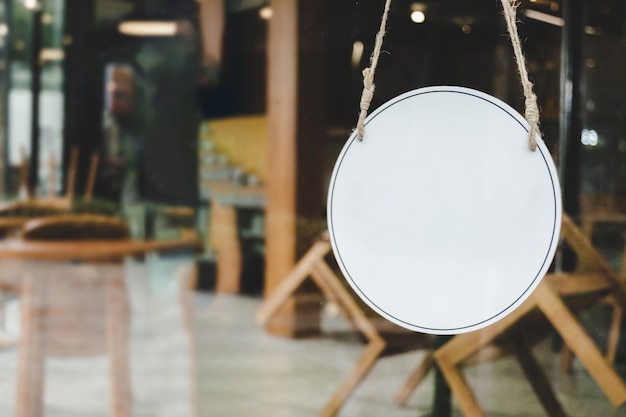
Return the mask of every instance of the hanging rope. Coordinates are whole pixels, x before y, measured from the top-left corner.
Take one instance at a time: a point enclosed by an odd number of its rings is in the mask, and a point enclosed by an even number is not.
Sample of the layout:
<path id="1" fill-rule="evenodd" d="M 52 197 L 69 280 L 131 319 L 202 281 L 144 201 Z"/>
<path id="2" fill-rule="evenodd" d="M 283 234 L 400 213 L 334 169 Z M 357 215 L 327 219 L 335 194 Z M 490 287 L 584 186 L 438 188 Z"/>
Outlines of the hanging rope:
<path id="1" fill-rule="evenodd" d="M 536 136 L 541 134 L 539 126 L 540 122 L 540 114 L 537 102 L 537 98 L 533 91 L 533 85 L 529 78 L 526 63 L 517 29 L 516 12 L 520 3 L 516 0 L 501 0 L 508 32 L 510 36 L 525 98 L 525 117 L 530 126 L 528 140 L 528 147 L 535 152 L 537 145 Z M 386 0 L 385 6 L 370 63 L 370 67 L 363 69 L 363 89 L 360 102 L 360 112 L 357 124 L 357 138 L 363 141 L 365 120 L 375 91 L 374 76 L 381 51 L 387 23 L 391 0 Z"/>
<path id="2" fill-rule="evenodd" d="M 369 67 L 363 70 L 363 80 L 364 86 L 361 97 L 360 106 L 360 113 L 357 125 L 357 135 L 359 140 L 362 140 L 364 136 L 364 126 L 367 115 L 375 90 L 374 77 L 379 58 L 381 51 L 387 23 L 391 0 L 386 0 L 385 7 L 382 18 L 380 27 L 376 37 L 374 49 L 371 58 Z"/>
<path id="3" fill-rule="evenodd" d="M 516 23 L 516 10 L 520 3 L 516 0 L 501 0 L 508 31 L 511 39 L 525 98 L 525 117 L 530 126 L 528 140 L 529 148 L 535 152 L 537 145 L 536 136 L 541 134 L 539 127 L 539 110 L 537 102 L 537 98 L 533 91 L 533 85 L 529 78 L 526 66 L 526 60 L 523 53 Z"/>

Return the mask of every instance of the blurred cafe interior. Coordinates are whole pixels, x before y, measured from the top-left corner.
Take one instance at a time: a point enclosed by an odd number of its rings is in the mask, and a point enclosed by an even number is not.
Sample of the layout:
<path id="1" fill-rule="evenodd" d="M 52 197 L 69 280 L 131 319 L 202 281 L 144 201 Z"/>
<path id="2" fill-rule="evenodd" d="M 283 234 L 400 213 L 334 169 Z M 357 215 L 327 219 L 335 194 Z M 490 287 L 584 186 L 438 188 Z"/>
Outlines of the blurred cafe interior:
<path id="1" fill-rule="evenodd" d="M 622 319 L 626 302 L 626 11 L 623 0 L 515 0 L 519 35 L 539 107 L 542 136 L 558 169 L 564 215 L 559 252 L 532 303 L 506 320 L 469 334 L 443 337 L 410 332 L 380 317 L 351 291 L 335 262 L 327 234 L 326 197 L 335 160 L 356 125 L 363 86 L 362 70 L 369 65 L 386 0 L 1 0 L 0 5 L 0 397 L 0 417 L 184 417 L 267 416 L 320 417 L 420 416 L 443 417 L 626 416 L 626 333 Z M 469 87 L 494 96 L 523 114 L 525 102 L 500 0 L 392 0 L 371 110 L 406 91 L 436 85 Z"/>

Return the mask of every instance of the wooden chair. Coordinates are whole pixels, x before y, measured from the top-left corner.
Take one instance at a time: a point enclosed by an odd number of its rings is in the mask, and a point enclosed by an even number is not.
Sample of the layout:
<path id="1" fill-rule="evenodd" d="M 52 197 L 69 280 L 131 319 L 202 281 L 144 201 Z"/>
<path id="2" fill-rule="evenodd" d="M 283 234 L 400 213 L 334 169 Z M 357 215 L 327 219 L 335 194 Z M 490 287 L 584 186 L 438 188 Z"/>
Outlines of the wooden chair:
<path id="1" fill-rule="evenodd" d="M 0 203 L 0 239 L 10 238 L 18 235 L 24 225 L 31 220 L 68 214 L 68 210 L 57 205 L 33 199 L 25 201 L 15 201 Z"/>
<path id="2" fill-rule="evenodd" d="M 32 219 L 66 214 L 72 211 L 94 211 L 94 206 L 91 202 L 99 158 L 97 152 L 92 155 L 83 203 L 77 208 L 74 203 L 74 192 L 78 159 L 78 149 L 74 147 L 71 153 L 66 186 L 66 194 L 62 196 L 55 195 L 56 179 L 56 162 L 53 156 L 50 161 L 48 184 L 48 197 L 35 198 L 28 184 L 28 162 L 24 148 L 19 149 L 21 153 L 20 176 L 20 190 L 26 199 L 0 203 L 0 239 L 10 237 L 22 228 L 25 223 Z M 12 285 L 0 283 L 0 329 L 5 328 L 4 322 L 5 312 L 5 299 L 16 292 L 16 288 Z M 12 339 L 0 340 L 0 346 L 13 346 L 16 342 Z M 103 204 L 98 204 L 98 211 L 111 213 L 111 209 Z"/>
<path id="3" fill-rule="evenodd" d="M 23 224 L 32 219 L 74 213 L 81 213 L 85 214 L 96 213 L 112 216 L 116 213 L 116 206 L 111 203 L 100 202 L 96 203 L 92 202 L 92 197 L 99 157 L 96 153 L 92 156 L 85 193 L 82 201 L 74 201 L 74 186 L 76 175 L 76 167 L 78 155 L 77 149 L 73 149 L 68 175 L 67 190 L 65 196 L 58 196 L 51 194 L 42 198 L 35 198 L 31 196 L 25 200 L 17 200 L 0 203 L 0 238 L 9 236 L 17 229 L 21 228 Z M 50 189 L 54 190 L 51 184 Z"/>
<path id="4" fill-rule="evenodd" d="M 132 402 L 129 369 L 129 309 L 121 262 L 118 258 L 109 262 L 69 263 L 40 260 L 24 264 L 20 262 L 19 279 L 19 291 L 22 314 L 22 332 L 19 344 L 19 364 L 17 417 L 41 417 L 43 413 L 43 399 L 46 356 L 69 357 L 109 354 L 110 367 L 112 417 L 130 417 Z M 129 238 L 128 226 L 120 220 L 96 216 L 68 216 L 32 220 L 23 226 L 22 238 L 29 241 L 70 240 L 97 240 L 107 244 L 113 240 Z M 2 273 L 18 261 L 2 260 Z"/>
<path id="5" fill-rule="evenodd" d="M 549 273 L 526 302 L 502 320 L 482 330 L 456 336 L 434 352 L 433 357 L 450 387 L 463 414 L 467 417 L 481 417 L 486 415 L 480 406 L 461 371 L 463 367 L 476 362 L 489 360 L 509 354 L 514 354 L 544 408 L 550 416 L 562 416 L 566 415 L 541 368 L 532 355 L 530 348 L 550 335 L 554 328 L 615 407 L 626 403 L 626 385 L 603 355 L 577 319 L 579 313 L 599 302 L 604 296 L 611 294 L 622 306 L 626 305 L 626 289 L 623 282 L 594 248 L 587 237 L 564 214 L 561 232 L 563 240 L 577 253 L 578 261 L 576 271 L 569 273 Z M 420 365 L 412 374 L 398 394 L 396 402 L 403 405 L 428 368 Z"/>
<path id="6" fill-rule="evenodd" d="M 65 194 L 61 196 L 57 196 L 54 191 L 55 173 L 56 169 L 54 159 L 52 159 L 51 163 L 49 181 L 49 189 L 47 197 L 34 197 L 31 189 L 28 193 L 29 198 L 25 201 L 31 201 L 35 204 L 40 204 L 47 207 L 54 207 L 60 210 L 67 210 L 71 208 L 73 202 L 74 196 L 76 178 L 79 153 L 78 148 L 74 147 L 71 151 L 69 164 L 68 167 L 66 190 Z"/>
<path id="7" fill-rule="evenodd" d="M 28 185 L 28 162 L 22 149 L 22 161 L 20 165 L 20 185 L 21 193 L 25 198 L 17 200 L 17 202 L 26 203 L 31 207 L 40 206 L 43 208 L 69 211 L 74 206 L 75 188 L 76 178 L 78 174 L 78 165 L 79 151 L 77 147 L 73 147 L 71 150 L 64 195 L 57 195 L 55 190 L 56 186 L 56 173 L 57 163 L 52 155 L 49 166 L 48 187 L 48 195 L 40 197 L 34 196 Z M 99 163 L 99 155 L 95 152 L 91 157 L 87 177 L 83 199 L 85 203 L 91 202 Z"/>
<path id="8" fill-rule="evenodd" d="M 596 224 L 608 223 L 626 225 L 626 199 L 610 194 L 587 194 L 580 197 L 581 211 L 581 229 L 590 241 L 593 235 L 593 231 Z M 605 354 L 606 358 L 610 363 L 614 362 L 617 354 L 621 330 L 622 319 L 624 311 L 619 302 L 615 300 L 612 296 L 608 296 L 604 301 L 612 307 L 612 314 L 608 329 Z M 560 367 L 562 371 L 567 372 L 571 371 L 574 358 L 571 351 L 565 345 L 561 352 L 561 356 Z M 625 242 L 619 274 L 622 280 L 626 282 L 626 242 Z"/>
<path id="9" fill-rule="evenodd" d="M 130 236 L 130 230 L 127 223 L 117 218 L 105 216 L 89 214 L 68 214 L 51 217 L 34 219 L 27 222 L 22 228 L 21 234 L 23 239 L 28 240 L 51 240 L 55 241 L 62 240 L 111 240 L 128 239 Z"/>
<path id="10" fill-rule="evenodd" d="M 333 302 L 347 321 L 355 326 L 366 340 L 365 349 L 353 368 L 342 380 L 321 412 L 320 417 L 334 417 L 358 385 L 363 381 L 379 358 L 386 354 L 405 352 L 428 347 L 433 343 L 434 338 L 403 329 L 382 318 L 365 306 L 343 282 L 328 264 L 326 258 L 331 250 L 328 234 L 324 233 L 320 238 L 297 263 L 290 273 L 285 277 L 272 295 L 265 300 L 258 312 L 257 319 L 262 324 L 267 323 L 289 299 L 294 292 L 310 277 L 323 294 L 327 301 Z"/>
<path id="11" fill-rule="evenodd" d="M 609 363 L 613 364 L 616 358 L 619 346 L 624 310 L 622 305 L 613 295 L 609 294 L 602 302 L 609 305 L 611 309 L 611 316 L 607 332 L 605 353 L 605 357 Z M 570 372 L 572 369 L 574 358 L 572 351 L 566 345 L 561 349 L 560 368 L 562 372 Z M 619 272 L 620 279 L 626 282 L 626 243 L 624 247 L 621 264 Z"/>

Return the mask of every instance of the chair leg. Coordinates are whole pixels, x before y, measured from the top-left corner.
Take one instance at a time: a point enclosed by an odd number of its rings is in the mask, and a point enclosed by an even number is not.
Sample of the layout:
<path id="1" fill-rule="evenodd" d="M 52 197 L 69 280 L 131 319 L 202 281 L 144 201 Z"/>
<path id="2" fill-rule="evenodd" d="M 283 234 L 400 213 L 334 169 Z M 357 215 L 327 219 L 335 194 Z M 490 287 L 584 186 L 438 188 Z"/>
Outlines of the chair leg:
<path id="1" fill-rule="evenodd" d="M 257 313 L 257 321 L 262 324 L 267 323 L 278 311 L 282 307 L 309 275 L 312 268 L 315 263 L 320 261 L 331 249 L 329 242 L 323 241 L 317 241 L 301 259 L 287 276 L 281 282 L 271 295 L 265 299 Z"/>
<path id="2" fill-rule="evenodd" d="M 513 348 L 516 358 L 527 379 L 530 383 L 534 391 L 548 415 L 552 417 L 565 417 L 567 416 L 556 396 L 545 374 L 528 347 L 521 338 L 517 338 L 514 343 Z"/>
<path id="3" fill-rule="evenodd" d="M 107 315 L 106 319 L 107 347 L 109 357 L 112 413 L 112 417 L 132 417 L 132 403 L 131 384 L 129 370 L 129 342 L 128 338 L 129 310 L 125 285 L 121 273 L 107 277 L 106 296 L 106 307 Z"/>
<path id="4" fill-rule="evenodd" d="M 382 353 L 386 345 L 373 324 L 366 316 L 330 268 L 324 261 L 324 257 L 331 249 L 330 243 L 325 240 L 320 240 L 313 245 L 274 291 L 272 295 L 266 299 L 257 313 L 257 320 L 261 323 L 266 323 L 280 308 L 306 279 L 310 276 L 322 291 L 326 297 L 338 304 L 346 318 L 352 322 L 367 338 L 369 342 L 361 356 L 350 372 L 342 381 L 322 411 L 321 417 L 334 417 L 347 399 L 368 373 Z"/>
<path id="5" fill-rule="evenodd" d="M 572 351 L 614 406 L 620 406 L 626 402 L 626 386 L 623 381 L 601 353 L 589 335 L 563 302 L 549 287 L 540 285 L 535 291 L 534 295 L 540 309 L 559 333 L 567 345 Z"/>
<path id="6" fill-rule="evenodd" d="M 457 365 L 448 361 L 445 355 L 439 355 L 436 351 L 435 356 L 438 366 L 444 376 L 457 403 L 464 417 L 486 417 L 486 416 L 464 378 Z"/>
<path id="7" fill-rule="evenodd" d="M 455 336 L 435 351 L 434 355 L 437 365 L 445 378 L 462 412 L 465 417 L 484 417 L 485 414 L 459 369 L 462 363 L 488 345 L 496 338 L 518 321 L 536 306 L 535 297 L 531 297 L 509 315 L 497 322 L 480 330 Z"/>
<path id="8" fill-rule="evenodd" d="M 332 270 L 325 262 L 321 261 L 313 264 L 311 270 L 311 276 L 320 288 L 324 288 L 324 292 L 332 292 L 334 300 L 343 311 L 343 313 L 370 342 L 374 340 L 381 339 L 380 334 L 370 318 L 366 315 Z"/>
<path id="9" fill-rule="evenodd" d="M 46 281 L 27 276 L 22 284 L 20 295 L 22 328 L 20 337 L 19 348 L 18 387 L 17 385 L 16 417 L 43 417 L 43 409 L 45 353 L 45 340 L 46 336 L 44 318 L 46 305 L 45 292 Z"/>
<path id="10" fill-rule="evenodd" d="M 619 342 L 622 319 L 623 314 L 623 310 L 620 304 L 615 300 L 611 298 L 610 303 L 613 309 L 612 312 L 612 316 L 608 332 L 608 336 L 606 354 L 607 361 L 612 364 L 614 363 L 617 353 Z"/>
<path id="11" fill-rule="evenodd" d="M 386 344 L 371 321 L 366 315 L 341 283 L 338 278 L 327 264 L 322 260 L 313 263 L 310 272 L 311 276 L 320 288 L 323 288 L 325 293 L 329 293 L 338 304 L 344 314 L 368 340 L 365 350 L 349 374 L 342 381 L 321 413 L 321 417 L 334 417 L 344 403 L 369 372 L 384 350 Z"/>
<path id="12" fill-rule="evenodd" d="M 573 356 L 572 352 L 567 345 L 563 345 L 561 349 L 559 364 L 559 368 L 561 372 L 567 373 L 571 372 L 573 364 Z"/>
<path id="13" fill-rule="evenodd" d="M 405 406 L 410 396 L 434 366 L 434 357 L 432 351 L 427 351 L 421 362 L 409 376 L 408 378 L 394 397 L 394 401 L 396 405 Z"/>
<path id="14" fill-rule="evenodd" d="M 607 336 L 606 352 L 605 357 L 610 364 L 614 363 L 619 345 L 619 341 L 623 314 L 623 310 L 619 302 L 612 297 L 608 297 L 608 302 L 612 308 L 612 313 Z M 567 346 L 563 346 L 561 353 L 560 366 L 561 371 L 566 372 L 570 372 L 572 367 L 573 359 L 573 355 Z"/>
<path id="15" fill-rule="evenodd" d="M 382 339 L 374 340 L 369 342 L 361 356 L 351 371 L 343 380 L 332 396 L 320 414 L 321 417 L 334 417 L 347 399 L 371 369 L 385 348 L 385 343 Z"/>

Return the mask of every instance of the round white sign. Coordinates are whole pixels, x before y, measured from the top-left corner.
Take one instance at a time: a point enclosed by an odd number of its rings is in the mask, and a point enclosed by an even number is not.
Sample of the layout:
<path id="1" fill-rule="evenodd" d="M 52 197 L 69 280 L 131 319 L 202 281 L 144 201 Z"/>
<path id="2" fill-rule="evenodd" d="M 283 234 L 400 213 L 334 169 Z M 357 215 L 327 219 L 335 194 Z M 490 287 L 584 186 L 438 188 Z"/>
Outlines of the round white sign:
<path id="1" fill-rule="evenodd" d="M 482 92 L 460 87 L 429 87 L 408 92 L 384 104 L 367 118 L 364 139 L 360 142 L 354 133 L 348 140 L 338 158 L 331 179 L 328 198 L 328 223 L 331 242 L 336 259 L 349 284 L 366 303 L 385 318 L 408 329 L 431 334 L 457 334 L 480 329 L 501 319 L 521 304 L 537 286 L 550 266 L 558 243 L 561 223 L 561 199 L 557 172 L 549 152 L 539 136 L 536 153 L 528 149 L 528 125 L 524 118 L 508 105 Z"/>

